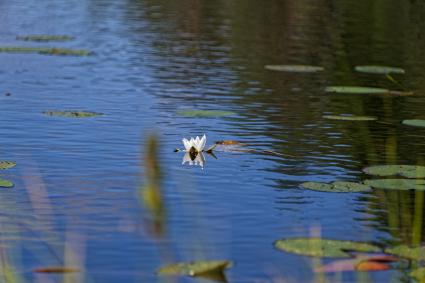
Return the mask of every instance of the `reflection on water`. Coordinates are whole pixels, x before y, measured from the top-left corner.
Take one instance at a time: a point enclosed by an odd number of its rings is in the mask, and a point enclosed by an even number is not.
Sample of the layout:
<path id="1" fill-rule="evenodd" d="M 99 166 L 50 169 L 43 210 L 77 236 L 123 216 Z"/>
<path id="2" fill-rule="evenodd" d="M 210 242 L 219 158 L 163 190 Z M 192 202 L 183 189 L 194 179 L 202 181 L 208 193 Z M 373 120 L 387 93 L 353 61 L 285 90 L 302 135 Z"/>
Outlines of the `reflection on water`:
<path id="1" fill-rule="evenodd" d="M 215 1 L 193 0 L 172 1 L 158 0 L 121 0 L 43 1 L 0 1 L 0 46 L 17 45 L 16 36 L 30 34 L 63 34 L 75 37 L 73 41 L 55 43 L 54 47 L 94 50 L 92 56 L 74 58 L 33 54 L 0 54 L 0 152 L 3 159 L 17 161 L 17 167 L 1 173 L 2 177 L 15 183 L 15 189 L 1 192 L 1 222 L 11 255 L 24 255 L 10 259 L 28 280 L 33 279 L 31 268 L 61 264 L 41 239 L 52 239 L 61 259 L 66 230 L 85 235 L 87 278 L 102 282 L 156 282 L 154 271 L 165 261 L 187 261 L 199 259 L 228 258 L 237 263 L 229 273 L 229 282 L 311 281 L 315 278 L 308 258 L 274 251 L 270 244 L 282 237 L 308 237 L 312 228 L 320 227 L 323 238 L 372 242 L 385 246 L 403 243 L 415 245 L 424 244 L 423 192 L 374 189 L 366 193 L 332 194 L 303 190 L 299 185 L 304 182 L 363 181 L 368 177 L 361 170 L 368 165 L 395 164 L 424 165 L 425 155 L 425 130 L 401 124 L 404 119 L 423 119 L 425 84 L 423 79 L 425 55 L 425 5 L 419 1 L 339 1 L 270 1 L 266 4 L 251 0 Z M 169 232 L 164 247 L 143 230 L 142 212 L 136 197 L 140 181 L 140 155 L 145 156 L 143 133 L 154 129 L 158 132 L 160 143 L 157 160 L 164 166 L 162 184 Z M 227 150 L 220 152 L 219 159 L 208 163 L 208 174 L 199 174 L 199 168 L 181 166 L 181 154 L 167 154 L 179 145 L 180 137 L 205 132 L 210 140 L 236 140 L 249 145 L 249 151 Z M 326 93 L 325 88 L 334 84 L 399 89 L 384 76 L 358 73 L 354 68 L 359 65 L 380 65 L 400 67 L 407 72 L 393 77 L 415 95 L 402 97 Z M 106 114 L 89 120 L 58 119 L 41 114 L 48 109 L 83 109 Z M 323 71 L 315 73 L 270 72 L 265 65 L 308 65 L 324 67 Z M 236 115 L 220 117 L 181 117 L 177 111 L 182 109 L 230 111 Z M 408 271 L 391 271 L 369 274 L 373 281 L 406 280 Z M 362 122 L 326 120 L 323 115 L 377 116 L 377 121 Z M 201 153 L 194 158 L 183 156 L 183 163 L 205 166 L 205 157 Z M 346 273 L 342 279 L 354 282 L 356 273 Z M 145 177 L 148 170 L 144 164 L 142 168 Z M 34 214 L 33 204 L 40 205 Z"/>

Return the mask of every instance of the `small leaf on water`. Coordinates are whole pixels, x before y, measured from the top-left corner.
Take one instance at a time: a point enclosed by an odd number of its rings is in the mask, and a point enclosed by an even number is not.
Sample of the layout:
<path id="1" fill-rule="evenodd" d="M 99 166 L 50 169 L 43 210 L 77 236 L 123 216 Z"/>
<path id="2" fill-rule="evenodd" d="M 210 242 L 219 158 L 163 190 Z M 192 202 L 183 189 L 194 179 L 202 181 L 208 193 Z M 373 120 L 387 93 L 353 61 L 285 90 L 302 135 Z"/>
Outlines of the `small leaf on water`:
<path id="1" fill-rule="evenodd" d="M 222 274 L 224 270 L 229 268 L 233 265 L 231 261 L 223 260 L 218 260 L 214 261 L 198 261 L 183 263 L 178 263 L 169 265 L 162 267 L 158 270 L 158 275 L 166 275 L 170 276 L 175 275 L 198 276 L 211 275 L 215 273 Z"/>
<path id="2" fill-rule="evenodd" d="M 44 42 L 55 41 L 69 41 L 74 39 L 74 37 L 65 35 L 26 35 L 24 36 L 17 36 L 16 38 L 17 40 L 28 41 Z"/>
<path id="3" fill-rule="evenodd" d="M 319 72 L 324 70 L 324 68 L 322 67 L 317 66 L 301 65 L 266 65 L 264 68 L 268 70 L 274 71 L 287 72 L 310 73 Z"/>
<path id="4" fill-rule="evenodd" d="M 347 192 L 359 192 L 370 191 L 371 187 L 363 184 L 352 182 L 335 181 L 335 182 L 328 184 L 329 183 L 311 182 L 307 182 L 300 184 L 303 188 L 317 191 L 328 192 L 336 192 L 340 193 Z"/>
<path id="5" fill-rule="evenodd" d="M 12 168 L 16 166 L 16 163 L 11 161 L 0 161 L 0 170 L 2 170 Z"/>
<path id="6" fill-rule="evenodd" d="M 379 252 L 380 248 L 370 244 L 350 241 L 332 240 L 317 238 L 291 238 L 287 239 L 283 239 L 279 240 L 274 243 L 275 248 L 284 251 L 301 255 L 317 257 L 323 257 L 346 258 L 351 256 L 347 251 L 370 252 Z"/>
<path id="7" fill-rule="evenodd" d="M 373 271 L 386 270 L 391 268 L 387 263 L 398 261 L 398 259 L 393 256 L 386 255 L 364 254 L 359 255 L 354 258 L 350 259 L 337 260 L 316 268 L 315 267 L 315 272 L 328 272 L 326 273 L 349 271 Z"/>
<path id="8" fill-rule="evenodd" d="M 220 141 L 216 141 L 215 144 L 222 145 L 236 145 L 241 146 L 246 145 L 242 143 L 237 141 L 229 140 L 222 140 Z"/>
<path id="9" fill-rule="evenodd" d="M 425 180 L 417 179 L 370 179 L 364 181 L 364 184 L 375 188 L 393 190 L 425 190 Z"/>
<path id="10" fill-rule="evenodd" d="M 372 166 L 364 168 L 363 171 L 369 175 L 382 176 L 392 176 L 399 175 L 408 178 L 425 178 L 425 166 L 403 165 L 375 165 L 377 166 Z"/>
<path id="11" fill-rule="evenodd" d="M 182 110 L 178 110 L 177 113 L 178 115 L 188 117 L 201 117 L 208 118 L 219 117 L 232 116 L 236 114 L 237 113 L 229 111 L 213 110 L 193 110 L 186 109 Z"/>
<path id="12" fill-rule="evenodd" d="M 337 115 L 324 115 L 323 118 L 332 120 L 336 120 L 353 121 L 373 121 L 378 119 L 376 117 L 364 116 L 355 116 Z"/>
<path id="13" fill-rule="evenodd" d="M 10 188 L 14 186 L 14 184 L 10 181 L 2 179 L 0 179 L 0 187 Z"/>
<path id="14" fill-rule="evenodd" d="M 358 271 L 366 272 L 367 271 L 380 271 L 392 269 L 391 268 L 390 264 L 378 262 L 372 261 L 361 261 L 355 266 L 355 270 Z"/>
<path id="15" fill-rule="evenodd" d="M 51 267 L 43 267 L 34 269 L 33 272 L 38 273 L 70 273 L 79 272 L 80 270 L 76 268 L 70 267 L 57 266 L 53 266 Z"/>
<path id="16" fill-rule="evenodd" d="M 8 46 L 4 47 L 0 47 L 0 53 L 35 53 L 47 55 L 58 55 L 67 56 L 65 55 L 74 56 L 87 56 L 92 54 L 92 52 L 91 51 L 76 49 L 59 48 L 41 47 L 29 47 L 11 46 Z"/>
<path id="17" fill-rule="evenodd" d="M 365 65 L 363 66 L 356 66 L 355 69 L 358 72 L 373 74 L 380 74 L 384 75 L 389 74 L 404 74 L 405 72 L 405 70 L 401 68 L 396 67 L 384 66 L 369 65 Z"/>
<path id="18" fill-rule="evenodd" d="M 416 279 L 418 282 L 423 283 L 423 281 L 425 278 L 425 267 L 420 267 L 412 270 L 408 275 Z"/>
<path id="19" fill-rule="evenodd" d="M 86 111 L 44 111 L 43 114 L 50 116 L 68 117 L 71 118 L 82 118 L 93 117 L 103 115 L 103 113 L 92 112 Z"/>
<path id="20" fill-rule="evenodd" d="M 403 120 L 402 123 L 403 124 L 411 126 L 420 127 L 425 127 L 425 120 L 421 119 L 406 119 L 408 120 Z"/>
<path id="21" fill-rule="evenodd" d="M 330 86 L 325 88 L 326 93 L 327 92 L 336 93 L 359 94 L 386 94 L 390 93 L 390 90 L 381 88 L 371 87 L 350 86 Z"/>
<path id="22" fill-rule="evenodd" d="M 425 260 L 425 246 L 413 247 L 412 247 L 405 245 L 398 245 L 400 246 L 390 247 L 385 249 L 385 253 L 386 253 L 398 256 L 402 258 L 404 258 L 414 260 Z"/>

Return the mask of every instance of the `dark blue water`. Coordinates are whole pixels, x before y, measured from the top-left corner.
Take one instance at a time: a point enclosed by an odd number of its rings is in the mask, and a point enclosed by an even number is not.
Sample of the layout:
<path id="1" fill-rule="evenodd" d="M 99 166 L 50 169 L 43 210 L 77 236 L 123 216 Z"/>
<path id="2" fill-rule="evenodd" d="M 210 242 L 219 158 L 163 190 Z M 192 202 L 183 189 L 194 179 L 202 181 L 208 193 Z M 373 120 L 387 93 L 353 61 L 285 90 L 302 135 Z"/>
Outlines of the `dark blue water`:
<path id="1" fill-rule="evenodd" d="M 64 257 L 72 257 L 64 248 L 73 249 L 77 259 L 69 261 L 83 270 L 73 282 L 159 282 L 154 270 L 167 262 L 203 259 L 230 259 L 236 264 L 227 273 L 229 282 L 313 282 L 312 259 L 275 250 L 272 242 L 281 238 L 320 235 L 325 238 L 383 243 L 411 243 L 414 194 L 406 192 L 387 195 L 383 192 L 337 194 L 308 191 L 299 186 L 304 181 L 359 181 L 365 178 L 360 169 L 371 164 L 418 164 L 425 160 L 424 130 L 400 125 L 403 119 L 424 117 L 425 103 L 423 77 L 425 59 L 423 5 L 415 2 L 371 3 L 367 1 L 318 1 L 272 1 L 268 4 L 256 1 L 210 1 L 102 0 L 28 1 L 0 1 L 0 46 L 51 46 L 92 50 L 93 56 L 74 57 L 0 53 L 0 159 L 17 161 L 16 168 L 0 172 L 2 177 L 13 181 L 16 187 L 0 191 L 0 235 L 10 262 L 19 274 L 29 282 L 61 282 L 61 276 L 35 275 L 32 271 L 36 267 L 62 265 Z M 167 210 L 165 235 L 160 239 L 147 232 L 144 220 L 147 212 L 140 207 L 139 188 L 144 182 L 145 139 L 154 132 L 159 138 L 159 161 L 163 174 L 162 186 Z M 382 64 L 403 67 L 408 74 L 398 78 L 406 88 L 415 92 L 413 97 L 389 97 L 327 94 L 323 90 L 327 85 L 360 84 L 395 88 L 386 78 L 356 74 L 352 67 L 362 64 Z M 216 152 L 217 159 L 207 156 L 205 167 L 181 165 L 183 154 L 172 151 L 182 147 L 181 138 L 206 134 L 208 146 L 219 140 L 239 140 L 258 150 L 273 150 L 281 155 L 235 152 Z M 325 72 L 318 74 L 273 73 L 263 68 L 268 64 L 311 64 L 326 67 Z M 17 42 L 16 36 L 29 34 L 64 34 L 76 37 L 72 42 Z M 43 110 L 75 110 L 102 112 L 106 115 L 88 119 L 73 119 L 45 116 Z M 322 119 L 325 114 L 375 115 L 384 123 L 362 122 L 358 124 Z M 183 117 L 177 113 L 183 109 L 231 110 L 235 115 L 220 118 Z M 403 271 L 383 271 L 361 275 L 359 282 L 385 282 L 407 278 Z M 356 281 L 359 274 L 347 273 L 334 282 Z M 181 278 L 182 283 L 203 281 Z"/>

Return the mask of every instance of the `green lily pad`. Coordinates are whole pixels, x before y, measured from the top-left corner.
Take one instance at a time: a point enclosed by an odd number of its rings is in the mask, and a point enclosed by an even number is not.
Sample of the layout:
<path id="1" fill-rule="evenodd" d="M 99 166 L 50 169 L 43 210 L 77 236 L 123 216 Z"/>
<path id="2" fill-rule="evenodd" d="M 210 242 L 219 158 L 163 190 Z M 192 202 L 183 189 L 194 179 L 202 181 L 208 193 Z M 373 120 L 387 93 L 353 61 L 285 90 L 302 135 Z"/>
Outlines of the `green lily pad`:
<path id="1" fill-rule="evenodd" d="M 425 178 L 425 166 L 403 165 L 379 165 L 367 167 L 362 170 L 369 175 L 382 176 L 392 176 L 399 175 L 408 178 Z"/>
<path id="2" fill-rule="evenodd" d="M 311 73 L 323 71 L 325 69 L 322 67 L 317 66 L 301 65 L 266 65 L 264 68 L 268 70 L 284 72 L 290 72 L 307 73 Z"/>
<path id="3" fill-rule="evenodd" d="M 2 179 L 0 179 L 0 187 L 10 188 L 14 186 L 14 184 L 10 181 Z"/>
<path id="4" fill-rule="evenodd" d="M 0 170 L 2 170 L 12 168 L 16 166 L 16 163 L 11 161 L 0 161 Z"/>
<path id="5" fill-rule="evenodd" d="M 398 256 L 403 258 L 415 260 L 424 260 L 425 258 L 425 246 L 417 247 L 412 247 L 405 245 L 401 245 L 399 246 L 391 247 L 385 249 L 385 253 L 386 253 Z"/>
<path id="6" fill-rule="evenodd" d="M 406 119 L 408 120 L 403 120 L 402 123 L 403 124 L 411 126 L 421 127 L 425 127 L 425 120 L 421 119 Z"/>
<path id="7" fill-rule="evenodd" d="M 323 118 L 332 120 L 336 120 L 353 121 L 373 121 L 378 119 L 376 117 L 362 116 L 355 116 L 337 115 L 324 115 Z"/>
<path id="8" fill-rule="evenodd" d="M 55 116 L 73 118 L 82 118 L 93 117 L 103 115 L 103 113 L 92 112 L 86 111 L 44 111 L 43 114 L 50 116 Z"/>
<path id="9" fill-rule="evenodd" d="M 396 67 L 384 66 L 368 65 L 364 65 L 362 66 L 356 66 L 355 69 L 358 72 L 373 74 L 380 74 L 384 75 L 389 74 L 404 74 L 405 72 L 405 70 L 401 68 Z"/>
<path id="10" fill-rule="evenodd" d="M 325 88 L 325 92 L 334 93 L 356 94 L 384 94 L 398 96 L 406 96 L 413 95 L 413 92 L 397 91 L 381 88 L 372 87 L 350 86 L 330 86 Z"/>
<path id="11" fill-rule="evenodd" d="M 364 184 L 372 187 L 381 189 L 398 190 L 425 190 L 425 180 L 417 179 L 369 179 L 371 180 L 366 180 L 365 179 Z"/>
<path id="12" fill-rule="evenodd" d="M 16 38 L 17 40 L 28 41 L 44 42 L 55 41 L 69 41 L 74 39 L 74 37 L 65 35 L 26 35 L 24 36 L 17 36 Z"/>
<path id="13" fill-rule="evenodd" d="M 409 277 L 410 276 L 414 278 L 419 282 L 423 282 L 423 281 L 425 278 L 425 267 L 421 267 L 419 268 L 414 269 L 409 273 Z"/>
<path id="14" fill-rule="evenodd" d="M 350 257 L 349 251 L 364 252 L 379 252 L 381 251 L 379 247 L 370 244 L 358 242 L 349 241 L 333 240 L 317 238 L 291 238 L 289 239 L 283 239 L 279 240 L 274 243 L 275 248 L 286 252 L 293 253 L 301 255 L 318 257 L 346 258 Z"/>
<path id="15" fill-rule="evenodd" d="M 0 47 L 0 53 L 35 53 L 47 55 L 77 56 L 87 56 L 91 54 L 92 52 L 85 50 L 76 49 L 58 48 L 35 47 L 22 47 L 11 46 L 7 47 Z"/>
<path id="16" fill-rule="evenodd" d="M 329 184 L 328 183 L 312 182 L 306 182 L 301 184 L 302 187 L 308 189 L 317 191 L 328 192 L 341 192 L 339 193 L 348 192 L 357 192 L 370 191 L 371 189 L 372 188 L 366 185 L 353 182 L 349 182 L 337 181 Z"/>
<path id="17" fill-rule="evenodd" d="M 237 114 L 234 112 L 229 111 L 213 110 L 193 110 L 186 109 L 182 110 L 178 110 L 177 113 L 178 115 L 188 117 L 220 117 L 231 116 Z"/>
<path id="18" fill-rule="evenodd" d="M 232 262 L 225 260 L 217 260 L 215 261 L 199 261 L 182 263 L 178 263 L 165 266 L 160 268 L 157 273 L 160 275 L 164 275 L 171 276 L 175 275 L 198 276 L 202 276 L 207 274 L 222 273 L 226 269 L 232 267 Z"/>

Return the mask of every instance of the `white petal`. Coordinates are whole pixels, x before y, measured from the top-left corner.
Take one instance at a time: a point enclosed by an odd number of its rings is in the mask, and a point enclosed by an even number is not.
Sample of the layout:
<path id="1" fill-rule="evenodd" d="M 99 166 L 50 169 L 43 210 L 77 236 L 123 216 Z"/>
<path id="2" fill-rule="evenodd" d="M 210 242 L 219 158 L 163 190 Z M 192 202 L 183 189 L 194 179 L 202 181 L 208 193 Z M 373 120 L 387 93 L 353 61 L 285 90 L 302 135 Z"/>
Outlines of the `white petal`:
<path id="1" fill-rule="evenodd" d="M 185 138 L 184 137 L 182 141 L 184 145 L 186 151 L 189 151 L 191 147 L 191 142 Z"/>
<path id="2" fill-rule="evenodd" d="M 205 133 L 200 141 L 198 147 L 199 145 L 199 147 L 198 151 L 202 151 L 204 148 L 206 144 L 206 138 Z"/>

